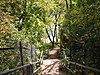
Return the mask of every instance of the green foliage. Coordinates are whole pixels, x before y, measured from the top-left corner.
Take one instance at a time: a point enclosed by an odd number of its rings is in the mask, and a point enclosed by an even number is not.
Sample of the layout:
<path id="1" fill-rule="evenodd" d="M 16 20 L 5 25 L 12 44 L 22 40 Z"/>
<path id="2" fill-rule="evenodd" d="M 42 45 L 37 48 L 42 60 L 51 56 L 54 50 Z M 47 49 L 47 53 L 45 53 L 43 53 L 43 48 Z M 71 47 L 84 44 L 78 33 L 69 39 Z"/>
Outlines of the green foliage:
<path id="1" fill-rule="evenodd" d="M 45 57 L 47 57 L 49 50 L 50 47 L 51 49 L 51 44 L 44 44 L 43 41 L 44 38 L 47 38 L 46 31 L 46 29 L 53 32 L 54 31 L 54 27 L 57 23 L 58 34 L 57 31 L 53 35 L 55 34 L 59 36 L 55 38 L 59 38 L 60 36 L 61 43 L 64 48 L 65 51 L 67 56 L 71 58 L 74 61 L 78 62 L 83 63 L 85 62 L 86 65 L 89 65 L 95 67 L 100 68 L 100 58 L 99 54 L 100 38 L 100 11 L 99 13 L 100 7 L 100 1 L 98 0 L 65 0 L 68 1 L 68 7 L 66 10 L 66 2 L 61 0 L 8 0 L 1 0 L 0 5 L 0 48 L 6 47 L 10 47 L 14 46 L 13 41 L 12 43 L 13 40 L 22 41 L 29 44 L 33 44 L 36 46 L 37 52 L 37 56 L 38 58 L 40 54 L 43 49 L 45 53 Z M 18 52 L 12 51 L 3 51 L 5 52 L 0 51 L 0 58 L 4 59 L 3 60 L 0 64 L 0 66 L 4 67 L 5 63 L 2 66 L 1 63 L 5 62 L 7 65 L 14 64 L 10 66 L 11 69 L 12 68 L 17 64 L 18 66 L 19 64 L 14 61 L 17 61 L 17 57 Z M 1 69 L 1 71 L 8 69 L 9 69 L 9 67 L 7 66 L 6 67 Z M 10 59 L 15 63 L 13 64 L 12 62 L 8 63 Z M 27 53 L 29 52 L 25 52 L 25 57 L 27 57 Z M 7 62 L 6 61 L 6 59 L 9 59 Z M 62 52 L 59 53 L 62 54 L 64 53 Z M 62 55 L 61 55 L 61 57 L 65 57 Z M 55 15 L 57 15 L 56 19 L 55 16 Z M 12 55 L 15 54 L 16 56 Z M 9 44 L 6 43 L 11 43 Z"/>
<path id="2" fill-rule="evenodd" d="M 99 23 L 100 23 L 98 20 L 100 17 L 99 12 L 99 8 L 100 10 L 98 3 L 99 5 L 100 1 L 98 0 L 97 1 L 91 0 L 74 0 L 76 3 L 71 10 L 69 7 L 67 11 L 66 9 L 65 19 L 62 26 L 60 31 L 61 39 L 62 46 L 63 46 L 65 50 L 66 48 L 66 47 L 70 49 L 70 53 L 66 55 L 70 55 L 70 60 L 71 60 L 81 63 L 97 68 L 100 68 L 99 63 L 98 61 L 100 60 L 98 52 L 100 52 L 99 50 L 100 42 L 99 43 L 100 39 L 100 35 L 97 34 L 100 34 L 98 31 L 100 31 L 100 27 Z"/>
<path id="3" fill-rule="evenodd" d="M 38 45 L 41 45 L 43 41 L 41 40 L 44 36 L 42 35 L 45 33 L 45 29 L 46 25 L 43 23 L 42 18 L 42 13 L 44 17 L 45 12 L 43 11 L 42 7 L 38 7 L 38 6 L 33 4 L 34 2 L 30 0 L 26 0 L 28 1 L 26 2 L 23 0 L 19 1 L 21 0 L 13 0 L 7 1 L 2 0 L 0 3 L 0 48 L 13 47 L 15 46 L 13 42 L 14 41 L 24 41 L 26 43 L 34 44 L 39 52 Z M 3 51 L 0 51 L 0 60 L 1 58 L 0 67 L 0 72 L 2 72 L 2 71 L 11 69 L 21 65 L 20 60 L 20 58 L 19 51 L 17 50 L 12 51 L 14 50 L 5 51 L 7 50 Z M 23 51 L 24 57 L 24 63 L 29 63 L 28 58 L 29 60 L 28 56 L 29 51 L 28 53 L 28 51 Z M 41 10 L 38 10 L 39 9 Z"/>
<path id="4" fill-rule="evenodd" d="M 5 0 L 1 0 L 0 5 L 0 48 L 10 47 L 14 47 L 14 45 L 12 41 L 22 41 L 29 44 L 34 44 L 37 50 L 37 57 L 39 57 L 41 51 L 44 50 L 44 51 L 46 55 L 43 57 L 47 58 L 47 55 L 49 51 L 51 44 L 43 44 L 43 39 L 48 37 L 47 36 L 45 30 L 47 28 L 49 28 L 49 26 L 54 26 L 51 24 L 54 24 L 58 19 L 59 24 L 61 24 L 63 19 L 63 15 L 65 8 L 63 8 L 65 5 L 63 1 L 61 0 L 60 1 L 54 0 L 36 0 L 8 0 L 10 1 Z M 2 65 L 2 68 L 0 68 L 1 71 L 8 69 L 14 68 L 14 67 L 18 65 L 19 66 L 18 62 L 14 62 L 17 61 L 17 55 L 20 54 L 16 51 L 6 51 L 2 52 L 1 50 L 0 55 L 1 59 L 2 57 L 2 61 L 5 61 L 5 59 L 9 59 L 6 61 L 7 62 L 3 64 L 3 62 L 0 63 L 0 65 Z M 54 19 L 54 14 L 60 15 L 59 16 L 57 19 Z M 27 58 L 27 53 L 29 52 L 23 52 L 25 53 L 25 57 Z M 6 66 L 4 69 L 3 66 L 6 64 Z M 10 58 L 12 62 L 13 61 L 15 61 L 10 63 Z M 12 64 L 11 66 L 7 64 Z M 10 54 L 11 56 L 11 57 L 9 56 Z M 26 61 L 25 59 L 24 61 Z M 63 10 L 60 10 L 61 9 Z M 12 59 L 13 58 L 15 59 Z"/>
<path id="5" fill-rule="evenodd" d="M 47 60 L 49 52 L 52 47 L 52 44 L 51 43 L 47 43 L 42 45 L 39 47 L 40 52 L 43 51 L 44 52 L 44 56 L 43 56 L 45 60 L 46 58 Z M 40 55 L 39 53 L 38 55 Z"/>
<path id="6" fill-rule="evenodd" d="M 0 61 L 1 59 L 0 66 L 0 72 L 5 71 L 3 70 L 8 70 L 14 68 L 16 67 L 14 66 L 19 66 L 20 64 L 20 59 L 19 61 L 20 56 L 19 58 L 19 52 L 15 50 L 15 51 L 10 50 L 8 51 L 4 50 L 6 51 L 0 51 Z M 16 62 L 17 61 L 19 62 Z"/>

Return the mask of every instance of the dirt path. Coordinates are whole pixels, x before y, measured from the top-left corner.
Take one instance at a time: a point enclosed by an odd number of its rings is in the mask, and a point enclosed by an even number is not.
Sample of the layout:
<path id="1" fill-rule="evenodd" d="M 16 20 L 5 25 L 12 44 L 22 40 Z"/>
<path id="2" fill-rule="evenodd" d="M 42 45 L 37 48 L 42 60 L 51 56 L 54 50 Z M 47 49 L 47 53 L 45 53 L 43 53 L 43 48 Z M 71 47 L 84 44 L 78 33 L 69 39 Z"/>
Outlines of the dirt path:
<path id="1" fill-rule="evenodd" d="M 43 61 L 43 65 L 41 65 L 42 71 L 42 75 L 64 75 L 60 73 L 59 68 L 60 64 L 60 60 L 58 59 L 57 58 L 57 51 L 61 48 L 54 48 L 49 52 L 49 56 L 48 59 L 47 59 Z"/>
<path id="2" fill-rule="evenodd" d="M 59 59 L 57 57 L 57 53 L 60 48 L 59 47 L 51 49 L 50 53 L 49 51 L 49 55 L 48 59 Z"/>

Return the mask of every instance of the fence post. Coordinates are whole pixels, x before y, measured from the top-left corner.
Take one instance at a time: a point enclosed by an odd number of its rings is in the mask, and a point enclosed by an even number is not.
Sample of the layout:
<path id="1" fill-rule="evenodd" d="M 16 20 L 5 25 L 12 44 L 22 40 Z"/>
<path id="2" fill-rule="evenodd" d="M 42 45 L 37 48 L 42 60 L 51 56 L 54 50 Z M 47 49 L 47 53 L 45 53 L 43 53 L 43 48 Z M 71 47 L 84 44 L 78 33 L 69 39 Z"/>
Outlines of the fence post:
<path id="1" fill-rule="evenodd" d="M 36 51 L 35 46 L 32 46 L 31 44 L 31 54 L 32 58 L 31 56 L 32 62 L 33 64 L 36 60 Z M 32 68 L 33 71 L 35 71 L 36 67 L 35 63 Z"/>
<path id="2" fill-rule="evenodd" d="M 36 61 L 36 51 L 35 46 L 31 46 L 31 54 L 32 58 L 31 56 L 32 62 L 34 62 Z"/>
<path id="3" fill-rule="evenodd" d="M 32 74 L 33 72 L 33 65 L 31 63 L 27 68 L 27 75 L 34 75 Z"/>
<path id="4" fill-rule="evenodd" d="M 21 60 L 21 65 L 23 66 L 24 65 L 23 62 L 23 56 L 22 49 L 22 45 L 21 40 L 19 43 L 20 47 L 19 47 Z"/>
<path id="5" fill-rule="evenodd" d="M 20 54 L 21 60 L 20 58 L 21 62 L 22 67 L 24 65 L 23 62 L 23 56 L 22 49 L 22 45 L 21 40 L 19 43 L 20 47 L 19 45 Z M 22 69 L 22 74 L 24 75 L 24 69 Z"/>

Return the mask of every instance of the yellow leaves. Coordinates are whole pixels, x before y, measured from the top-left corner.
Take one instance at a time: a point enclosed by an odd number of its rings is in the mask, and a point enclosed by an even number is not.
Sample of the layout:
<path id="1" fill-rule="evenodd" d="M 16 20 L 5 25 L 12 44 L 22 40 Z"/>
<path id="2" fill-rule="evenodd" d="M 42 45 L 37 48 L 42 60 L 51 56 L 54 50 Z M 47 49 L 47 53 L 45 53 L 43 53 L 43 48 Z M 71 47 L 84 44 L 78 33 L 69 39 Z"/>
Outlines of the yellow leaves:
<path id="1" fill-rule="evenodd" d="M 3 22 L 11 23 L 10 22 L 12 21 L 13 17 L 12 17 L 6 13 L 5 13 L 1 11 L 0 10 L 1 15 L 0 13 L 0 23 Z"/>
<path id="2" fill-rule="evenodd" d="M 88 17 L 89 21 L 93 20 L 94 16 L 90 15 Z"/>
<path id="3" fill-rule="evenodd" d="M 10 16 L 6 15 L 4 16 L 0 16 L 0 37 L 2 41 L 4 38 L 11 38 L 12 36 L 12 39 L 16 37 L 17 38 L 16 36 L 18 35 L 16 35 L 17 31 L 17 30 L 11 22 L 12 21 L 7 20 L 11 18 Z M 0 42 L 1 45 L 3 42 Z"/>
<path id="4" fill-rule="evenodd" d="M 12 0 L 12 2 L 17 3 L 17 0 Z"/>
<path id="5" fill-rule="evenodd" d="M 8 27 L 9 29 L 8 24 L 6 21 L 2 21 L 1 23 L 0 21 L 0 34 L 7 34 L 8 32 Z"/>
<path id="6" fill-rule="evenodd" d="M 8 22 L 0 22 L 0 25 L 3 25 L 7 23 Z"/>
<path id="7" fill-rule="evenodd" d="M 9 30 L 8 31 L 8 26 L 6 25 L 0 25 L 0 34 L 2 34 L 6 35 L 7 34 Z"/>
<path id="8" fill-rule="evenodd" d="M 11 21 L 13 21 L 11 16 L 1 11 L 0 10 L 1 15 L 0 13 L 0 37 L 2 35 L 3 36 L 9 34 L 10 30 L 9 27 L 10 29 L 10 25 Z"/>
<path id="9" fill-rule="evenodd" d="M 53 9 L 57 7 L 56 6 L 55 1 L 51 0 L 42 0 L 44 1 L 35 2 L 39 4 L 38 5 L 42 6 L 47 13 L 49 13 L 50 10 L 55 10 Z"/>

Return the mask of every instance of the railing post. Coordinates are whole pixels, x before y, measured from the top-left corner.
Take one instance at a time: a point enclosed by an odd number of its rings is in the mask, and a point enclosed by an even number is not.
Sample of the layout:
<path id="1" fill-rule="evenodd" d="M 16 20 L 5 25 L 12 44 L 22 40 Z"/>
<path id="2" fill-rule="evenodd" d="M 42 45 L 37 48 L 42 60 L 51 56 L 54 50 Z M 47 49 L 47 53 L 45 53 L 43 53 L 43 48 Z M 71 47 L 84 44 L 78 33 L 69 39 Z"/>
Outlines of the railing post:
<path id="1" fill-rule="evenodd" d="M 33 75 L 33 65 L 31 63 L 30 66 L 27 67 L 27 75 Z"/>
<path id="2" fill-rule="evenodd" d="M 31 44 L 31 55 L 32 63 L 36 61 L 36 51 L 35 46 L 32 46 Z M 36 68 L 36 65 L 34 64 L 32 69 L 33 69 L 34 72 Z"/>
<path id="3" fill-rule="evenodd" d="M 19 42 L 20 47 L 19 47 L 21 60 L 21 65 L 23 66 L 24 65 L 23 62 L 23 57 L 22 48 L 22 44 L 23 43 Z"/>
<path id="4" fill-rule="evenodd" d="M 36 51 L 35 46 L 31 46 L 31 51 L 32 55 L 31 53 L 32 58 L 31 56 L 32 62 L 34 62 L 36 61 Z"/>
<path id="5" fill-rule="evenodd" d="M 20 40 L 19 44 L 20 46 L 19 47 L 21 60 L 21 65 L 23 66 L 24 65 L 23 62 L 23 57 L 22 48 L 22 44 Z M 23 75 L 24 75 L 24 69 L 22 69 L 22 71 Z"/>

